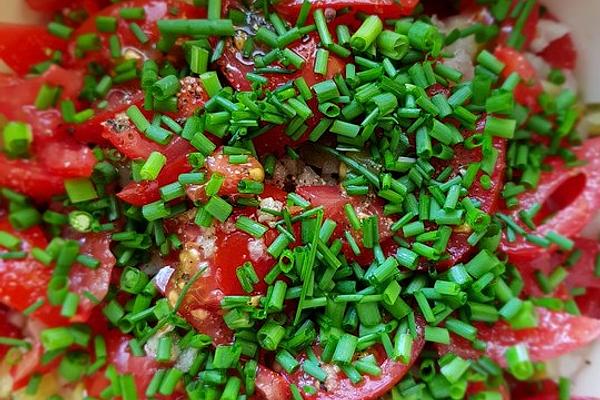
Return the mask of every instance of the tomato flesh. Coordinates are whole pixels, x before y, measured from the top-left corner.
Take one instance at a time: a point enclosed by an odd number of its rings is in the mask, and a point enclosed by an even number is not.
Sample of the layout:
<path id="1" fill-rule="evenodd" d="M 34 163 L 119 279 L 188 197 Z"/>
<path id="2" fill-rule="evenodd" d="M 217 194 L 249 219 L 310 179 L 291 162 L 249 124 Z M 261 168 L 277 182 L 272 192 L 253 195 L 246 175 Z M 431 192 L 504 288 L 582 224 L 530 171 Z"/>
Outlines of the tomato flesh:
<path id="1" fill-rule="evenodd" d="M 0 58 L 17 74 L 21 76 L 27 74 L 30 70 L 31 66 L 49 59 L 53 50 L 65 50 L 67 42 L 48 33 L 47 27 L 43 25 L 27 25 L 0 23 Z"/>
<path id="2" fill-rule="evenodd" d="M 517 102 L 530 108 L 532 112 L 536 113 L 542 110 L 537 100 L 539 95 L 544 91 L 535 68 L 527 59 L 523 53 L 509 47 L 499 46 L 493 51 L 495 56 L 506 65 L 501 74 L 503 78 L 507 78 L 511 73 L 516 72 L 521 78 L 521 82 L 517 86 L 514 93 Z"/>
<path id="3" fill-rule="evenodd" d="M 535 204 L 542 205 L 542 209 L 536 217 L 538 225 L 533 234 L 544 237 L 549 231 L 554 231 L 566 237 L 576 237 L 596 213 L 600 205 L 600 198 L 598 194 L 600 190 L 600 138 L 587 140 L 584 146 L 574 149 L 578 159 L 588 161 L 585 165 L 568 169 L 560 159 L 552 159 L 547 162 L 551 171 L 542 173 L 538 187 L 533 191 L 526 192 L 518 196 L 519 207 L 509 212 L 514 221 L 519 221 L 518 213 L 522 210 L 528 210 Z M 516 265 L 523 265 L 534 260 L 535 258 L 549 254 L 548 250 L 527 242 L 523 237 L 518 236 L 514 242 L 510 242 L 505 238 L 501 245 L 502 249 Z M 550 249 L 556 249 L 554 244 Z"/>
<path id="4" fill-rule="evenodd" d="M 264 88 L 268 90 L 272 90 L 296 78 L 303 77 L 309 87 L 319 82 L 329 79 L 343 71 L 345 64 L 339 57 L 332 55 L 328 58 L 327 74 L 323 76 L 312 72 L 319 40 L 318 34 L 311 32 L 306 39 L 302 39 L 288 46 L 292 50 L 306 60 L 305 67 L 290 74 L 263 74 L 269 81 Z M 306 132 L 298 140 L 294 140 L 284 132 L 288 126 L 282 125 L 277 125 L 265 133 L 254 139 L 254 144 L 259 155 L 271 153 L 280 156 L 284 154 L 286 146 L 296 147 L 307 140 L 310 133 L 323 116 L 318 110 L 316 100 L 312 99 L 307 103 L 313 111 L 314 115 L 304 122 L 307 126 Z M 230 39 L 228 40 L 223 54 L 217 63 L 221 71 L 231 86 L 240 91 L 252 91 L 252 86 L 246 77 L 247 73 L 254 72 L 255 68 L 253 61 L 244 57 L 241 51 L 236 48 Z"/>

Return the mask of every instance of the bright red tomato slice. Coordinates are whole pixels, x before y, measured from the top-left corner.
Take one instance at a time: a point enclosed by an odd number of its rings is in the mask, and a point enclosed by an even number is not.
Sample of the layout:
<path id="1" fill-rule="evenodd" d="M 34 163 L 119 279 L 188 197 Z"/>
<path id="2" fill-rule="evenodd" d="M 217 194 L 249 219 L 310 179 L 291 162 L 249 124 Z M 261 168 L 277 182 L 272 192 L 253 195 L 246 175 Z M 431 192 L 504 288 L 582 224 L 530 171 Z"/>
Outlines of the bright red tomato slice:
<path id="1" fill-rule="evenodd" d="M 0 154 L 0 185 L 10 188 L 26 195 L 40 201 L 47 201 L 53 196 L 64 193 L 64 179 L 58 176 L 49 174 L 47 170 L 35 160 L 23 159 L 10 160 L 4 154 Z"/>
<path id="2" fill-rule="evenodd" d="M 159 34 L 156 22 L 161 19 L 188 18 L 201 18 L 205 16 L 206 8 L 192 6 L 184 2 L 176 0 L 127 0 L 112 5 L 104 9 L 84 22 L 73 34 L 69 45 L 70 59 L 68 64 L 84 67 L 91 62 L 97 62 L 107 67 L 113 59 L 110 54 L 109 38 L 113 33 L 102 33 L 96 31 L 95 18 L 99 15 L 117 17 L 119 20 L 116 33 L 120 41 L 122 49 L 136 54 L 143 59 L 155 59 L 160 57 L 160 53 L 155 48 L 155 44 L 159 38 Z M 119 17 L 119 10 L 125 7 L 143 7 L 145 11 L 145 19 L 141 21 L 136 21 L 150 40 L 145 44 L 141 44 L 129 28 L 130 22 Z M 100 43 L 97 50 L 88 51 L 83 57 L 78 57 L 76 53 L 76 41 L 78 36 L 92 32 L 97 33 L 100 39 Z M 174 9 L 175 13 L 171 13 Z"/>
<path id="3" fill-rule="evenodd" d="M 538 225 L 536 230 L 532 233 L 539 236 L 544 236 L 552 230 L 566 237 L 576 237 L 596 213 L 600 205 L 600 148 L 600 139 L 592 139 L 585 142 L 583 146 L 573 149 L 578 159 L 588 161 L 585 165 L 573 168 L 566 167 L 560 158 L 549 160 L 546 164 L 550 167 L 550 171 L 542 173 L 538 187 L 534 190 L 518 195 L 519 207 L 509 212 L 514 221 L 519 221 L 518 212 L 522 210 L 528 210 L 535 204 L 539 204 L 543 207 L 534 220 Z M 540 256 L 549 255 L 549 251 L 526 241 L 523 237 L 519 236 L 513 243 L 503 240 L 501 247 L 503 251 L 507 253 L 511 261 L 517 265 L 522 266 Z"/>
<path id="4" fill-rule="evenodd" d="M 345 213 L 344 208 L 345 204 L 351 204 L 354 208 L 357 214 L 363 217 L 374 215 L 378 216 L 379 222 L 379 232 L 380 242 L 383 243 L 393 235 L 390 229 L 392 221 L 389 217 L 384 217 L 383 212 L 383 205 L 380 200 L 366 201 L 364 197 L 358 196 L 347 196 L 338 186 L 304 186 L 296 188 L 296 193 L 308 200 L 313 207 L 323 206 L 324 210 L 324 217 L 335 221 L 337 225 L 333 235 L 334 238 L 343 238 L 346 230 L 350 231 L 355 239 L 361 250 L 361 255 L 357 257 L 345 242 L 343 252 L 349 260 L 356 260 L 362 265 L 368 265 L 372 260 L 372 251 L 363 247 L 361 232 L 354 231 Z"/>
<path id="5" fill-rule="evenodd" d="M 116 195 L 123 201 L 136 206 L 142 206 L 160 199 L 159 189 L 163 186 L 175 182 L 180 174 L 189 172 L 193 169 L 189 164 L 185 155 L 172 161 L 167 161 L 167 165 L 163 169 L 158 176 L 156 180 L 152 181 L 132 182 L 123 188 L 123 190 Z"/>
<path id="6" fill-rule="evenodd" d="M 498 208 L 506 164 L 506 140 L 501 138 L 494 138 L 493 143 L 493 147 L 498 151 L 498 155 L 495 166 L 491 176 L 492 186 L 488 189 L 484 189 L 479 179 L 484 173 L 480 171 L 469 191 L 469 198 L 479 201 L 481 210 L 489 214 L 493 214 Z M 472 232 L 463 232 L 459 230 L 455 230 L 451 236 L 446 250 L 450 258 L 436 262 L 436 267 L 442 269 L 448 268 L 460 261 L 473 252 L 474 248 L 468 244 L 468 238 Z M 483 158 L 481 147 L 470 151 L 460 144 L 454 147 L 454 156 L 450 161 L 449 166 L 455 171 L 463 171 L 467 169 L 470 164 L 480 162 Z M 478 122 L 477 128 L 476 132 L 482 132 L 484 127 L 485 117 Z M 471 135 L 465 133 L 465 137 Z M 440 170 L 446 167 L 445 164 Z"/>
<path id="7" fill-rule="evenodd" d="M 595 267 L 596 259 L 600 251 L 600 244 L 597 240 L 582 238 L 575 239 L 575 244 L 574 248 L 581 251 L 581 256 L 576 264 L 569 268 L 569 275 L 567 276 L 566 283 L 569 287 L 589 287 L 600 288 L 600 278 L 595 273 Z"/>
<path id="8" fill-rule="evenodd" d="M 106 108 L 102 109 L 95 109 L 95 113 L 93 117 L 87 121 L 81 124 L 73 124 L 68 127 L 72 132 L 74 137 L 80 142 L 107 145 L 111 138 L 104 135 L 111 135 L 106 132 L 106 122 L 116 118 L 117 114 L 125 112 L 128 107 L 133 104 L 138 105 L 142 110 L 143 98 L 143 93 L 136 83 L 129 85 L 123 85 L 111 89 L 108 93 L 105 99 L 108 104 Z M 112 144 L 118 149 L 126 155 L 128 154 L 118 148 L 116 144 Z"/>
<path id="9" fill-rule="evenodd" d="M 287 46 L 306 60 L 305 67 L 291 74 L 264 74 L 269 81 L 265 88 L 271 90 L 301 76 L 306 80 L 309 87 L 317 83 L 330 78 L 343 71 L 345 64 L 339 57 L 331 55 L 328 60 L 328 68 L 326 77 L 313 72 L 313 67 L 319 40 L 317 34 L 313 32 L 308 35 L 308 39 L 304 39 Z M 308 127 L 304 136 L 295 141 L 285 134 L 286 125 L 276 126 L 269 131 L 253 140 L 257 151 L 259 155 L 270 153 L 278 155 L 284 154 L 286 146 L 297 146 L 307 140 L 308 135 L 321 119 L 322 115 L 317 109 L 318 103 L 314 99 L 308 102 L 315 115 L 305 122 Z M 232 41 L 228 39 L 223 55 L 217 62 L 221 71 L 231 86 L 240 91 L 252 91 L 251 83 L 246 79 L 246 74 L 254 71 L 255 67 L 253 61 L 245 58 L 241 52 L 234 45 Z"/>
<path id="10" fill-rule="evenodd" d="M 348 24 L 354 27 L 360 24 L 356 14 L 378 15 L 386 19 L 394 19 L 410 15 L 419 2 L 419 0 L 335 0 L 310 0 L 311 6 L 311 11 L 317 9 L 332 9 L 336 11 L 348 11 L 340 14 L 333 22 L 335 25 L 342 24 Z M 304 0 L 284 0 L 276 3 L 275 8 L 278 13 L 286 18 L 290 23 L 295 24 L 297 18 Z"/>
<path id="11" fill-rule="evenodd" d="M 1 23 L 0 26 L 0 58 L 17 74 L 21 76 L 29 72 L 32 65 L 48 60 L 54 50 L 65 50 L 67 43 L 66 41 L 48 33 L 47 27 L 40 25 L 22 25 Z"/>
<path id="12" fill-rule="evenodd" d="M 575 69 L 577 62 L 577 50 L 571 34 L 567 34 L 561 38 L 555 40 L 548 45 L 539 55 L 550 65 L 555 68 L 573 70 Z"/>
<path id="13" fill-rule="evenodd" d="M 45 301 L 44 305 L 32 314 L 32 317 L 52 326 L 65 324 L 69 321 L 60 315 L 60 307 L 51 307 L 46 300 L 47 287 L 53 270 L 45 266 L 30 256 L 21 260 L 0 260 L 0 298 L 3 303 L 15 310 L 22 311 L 40 299 Z M 90 234 L 86 235 L 74 235 L 73 239 L 79 240 L 81 246 L 80 251 L 95 258 L 100 261 L 100 266 L 94 270 L 75 264 L 71 271 L 69 289 L 79 295 L 81 299 L 77 314 L 70 320 L 79 322 L 86 321 L 92 309 L 95 305 L 82 294 L 87 291 L 99 299 L 103 299 L 108 290 L 110 276 L 115 260 L 109 249 L 110 239 L 109 235 L 103 234 Z M 29 252 L 33 247 L 46 248 L 47 241 L 42 230 L 37 226 L 24 231 L 15 231 L 5 218 L 0 223 L 0 230 L 9 232 L 23 240 L 23 250 Z"/>
<path id="14" fill-rule="evenodd" d="M 322 367 L 329 375 L 324 386 L 314 378 L 300 369 L 293 374 L 281 373 L 290 384 L 295 384 L 300 388 L 306 385 L 311 385 L 317 389 L 317 393 L 313 396 L 304 394 L 304 398 L 314 400 L 338 400 L 351 399 L 372 400 L 380 398 L 397 384 L 409 370 L 418 357 L 424 345 L 423 330 L 424 323 L 421 318 L 417 318 L 417 336 L 413 343 L 411 358 L 407 365 L 388 358 L 385 351 L 381 345 L 376 345 L 360 354 L 363 355 L 373 354 L 382 371 L 380 376 L 376 377 L 363 374 L 363 380 L 355 386 L 341 371 L 337 372 L 332 365 L 324 364 Z M 318 357 L 321 350 L 317 345 L 314 349 Z"/>
<path id="15" fill-rule="evenodd" d="M 112 144 L 112 146 L 129 159 L 146 159 L 152 152 L 156 151 L 160 152 L 163 148 L 161 145 L 145 137 L 133 124 L 128 117 L 115 116 L 115 115 L 110 116 L 106 115 L 107 119 L 100 123 L 101 136 Z"/>
<path id="16" fill-rule="evenodd" d="M 509 347 L 519 344 L 524 344 L 527 348 L 532 361 L 545 361 L 567 353 L 588 344 L 600 336 L 600 320 L 551 311 L 543 308 L 537 308 L 539 320 L 538 326 L 530 329 L 514 330 L 506 323 L 501 321 L 491 325 L 480 323 L 474 324 L 478 329 L 478 338 L 488 344 L 485 354 L 501 365 L 506 366 L 504 355 Z M 467 340 L 457 336 L 452 336 L 452 343 L 448 346 L 438 346 L 441 354 L 450 352 L 459 356 L 472 359 L 478 357 L 482 354 L 473 349 Z"/>
<path id="17" fill-rule="evenodd" d="M 523 105 L 527 106 L 534 113 L 541 111 L 538 101 L 538 97 L 542 93 L 543 89 L 535 68 L 527 59 L 524 54 L 509 47 L 502 46 L 498 46 L 493 54 L 506 65 L 501 75 L 504 79 L 514 72 L 518 73 L 522 81 L 516 88 L 514 93 L 516 101 Z"/>
<path id="18" fill-rule="evenodd" d="M 470 382 L 465 395 L 465 398 L 473 398 L 471 397 L 480 393 L 489 391 L 493 392 L 497 392 L 501 394 L 501 400 L 511 400 L 512 398 L 511 394 L 506 384 L 501 384 L 496 387 L 489 387 L 483 382 Z"/>
<path id="19" fill-rule="evenodd" d="M 179 256 L 179 261 L 166 287 L 166 297 L 173 301 L 177 298 L 182 286 L 201 268 L 206 268 L 205 272 L 190 289 L 181 307 L 181 314 L 199 331 L 210 335 L 219 343 L 227 343 L 232 337 L 222 318 L 223 314 L 220 304 L 222 297 L 230 295 L 246 295 L 236 276 L 236 269 L 247 261 L 252 262 L 255 270 L 261 281 L 255 288 L 255 293 L 263 293 L 267 286 L 261 280 L 275 264 L 275 260 L 265 250 L 278 234 L 275 229 L 270 230 L 262 239 L 256 239 L 243 232 L 236 230 L 233 222 L 241 215 L 255 218 L 256 209 L 250 208 L 237 210 L 226 223 L 207 229 L 200 228 L 193 221 L 193 216 L 182 216 L 172 229 L 176 231 L 185 245 Z M 270 186 L 263 195 L 277 199 L 285 199 L 285 194 Z"/>
<path id="20" fill-rule="evenodd" d="M 578 306 L 582 314 L 588 317 L 600 319 L 600 288 L 587 288 L 584 295 L 575 297 Z"/>
<path id="21" fill-rule="evenodd" d="M 61 127 L 63 120 L 60 112 L 55 109 L 39 110 L 33 105 L 40 89 L 44 83 L 61 87 L 61 98 L 76 99 L 82 87 L 83 77 L 83 72 L 78 70 L 69 70 L 56 66 L 51 66 L 42 76 L 30 78 L 20 78 L 8 75 L 0 75 L 0 90 L 2 94 L 0 101 L 0 114 L 4 115 L 8 120 L 25 122 L 31 124 L 35 143 L 64 136 L 65 132 Z"/>
<path id="22" fill-rule="evenodd" d="M 287 400 L 291 398 L 291 392 L 289 388 L 289 385 L 285 379 L 279 374 L 259 364 L 257 369 L 256 378 L 256 394 L 250 399 L 255 400 L 266 400 L 270 399 Z"/>
<path id="23" fill-rule="evenodd" d="M 49 174 L 56 174 L 65 177 L 90 177 L 97 160 L 89 147 L 72 140 L 65 139 L 65 140 L 49 142 L 36 148 L 37 157 L 41 165 L 46 168 Z"/>
<path id="24" fill-rule="evenodd" d="M 123 375 L 127 374 L 132 375 L 136 386 L 138 398 L 142 399 L 146 398 L 145 392 L 156 371 L 161 367 L 153 356 L 148 355 L 141 357 L 136 357 L 131 354 L 129 346 L 129 341 L 132 337 L 127 336 L 116 330 L 111 330 L 103 334 L 106 341 L 106 345 L 108 357 L 107 364 L 113 365 L 119 374 Z M 100 397 L 100 393 L 111 384 L 105 376 L 104 369 L 85 380 L 86 388 L 90 396 Z"/>

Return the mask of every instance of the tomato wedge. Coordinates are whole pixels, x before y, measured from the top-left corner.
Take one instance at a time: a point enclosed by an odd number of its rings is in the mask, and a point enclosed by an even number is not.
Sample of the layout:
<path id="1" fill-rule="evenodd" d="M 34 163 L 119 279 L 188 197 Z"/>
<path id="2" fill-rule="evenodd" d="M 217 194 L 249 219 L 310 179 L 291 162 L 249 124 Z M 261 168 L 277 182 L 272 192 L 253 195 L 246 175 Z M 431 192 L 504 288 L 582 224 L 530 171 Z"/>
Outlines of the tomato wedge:
<path id="1" fill-rule="evenodd" d="M 0 75 L 0 90 L 2 94 L 0 101 L 0 113 L 9 120 L 29 123 L 32 127 L 35 143 L 42 141 L 56 139 L 65 135 L 65 130 L 60 128 L 63 120 L 59 111 L 55 109 L 39 110 L 34 106 L 35 100 L 42 85 L 47 84 L 61 87 L 61 98 L 76 99 L 82 87 L 83 81 L 83 72 L 79 70 L 69 70 L 56 66 L 51 66 L 42 76 L 26 78 L 4 75 Z"/>
<path id="2" fill-rule="evenodd" d="M 328 59 L 327 75 L 322 76 L 312 71 L 319 41 L 318 34 L 312 32 L 306 38 L 291 44 L 289 48 L 306 60 L 304 68 L 289 74 L 263 74 L 269 81 L 264 89 L 272 90 L 296 78 L 303 77 L 309 87 L 324 80 L 329 79 L 344 70 L 345 62 L 333 54 Z M 255 138 L 253 142 L 259 155 L 268 154 L 283 155 L 287 146 L 295 147 L 307 140 L 309 134 L 322 118 L 322 114 L 318 111 L 316 99 L 308 101 L 308 105 L 313 111 L 314 115 L 305 122 L 307 126 L 306 132 L 299 140 L 294 140 L 285 133 L 287 127 L 283 125 L 276 126 L 267 132 Z M 255 71 L 254 62 L 250 59 L 245 58 L 242 53 L 234 44 L 232 40 L 228 40 L 223 54 L 217 63 L 221 71 L 231 86 L 240 91 L 252 91 L 251 83 L 246 79 L 246 74 Z"/>
<path id="3" fill-rule="evenodd" d="M 537 224 L 537 229 L 531 233 L 540 236 L 544 236 L 552 230 L 566 237 L 576 237 L 596 213 L 600 205 L 600 148 L 600 137 L 586 141 L 584 145 L 573 150 L 578 159 L 586 161 L 585 165 L 572 168 L 567 168 L 562 160 L 556 158 L 547 161 L 550 171 L 542 173 L 538 187 L 533 191 L 526 192 L 518 196 L 519 207 L 509 212 L 514 221 L 520 221 L 518 214 L 520 210 L 528 210 L 535 204 L 540 204 L 542 208 L 533 221 Z M 523 237 L 519 236 L 514 242 L 510 242 L 505 238 L 501 245 L 502 249 L 516 265 L 524 265 L 541 256 L 548 256 L 555 246 L 551 246 L 550 251 L 527 242 Z"/>
<path id="4" fill-rule="evenodd" d="M 48 60 L 53 50 L 65 50 L 67 43 L 66 41 L 48 33 L 47 27 L 42 25 L 25 25 L 0 23 L 0 59 L 4 61 L 15 73 L 21 76 L 29 72 L 32 65 Z"/>
<path id="5" fill-rule="evenodd" d="M 162 57 L 155 47 L 159 34 L 156 22 L 161 19 L 188 18 L 201 18 L 205 16 L 205 7 L 195 7 L 182 1 L 174 0 L 127 0 L 109 6 L 86 20 L 73 34 L 68 47 L 70 56 L 66 63 L 70 66 L 84 67 L 93 61 L 107 67 L 115 60 L 110 54 L 109 37 L 114 34 L 98 32 L 97 33 L 95 20 L 97 16 L 111 16 L 119 18 L 115 35 L 118 37 L 123 50 L 143 60 L 148 59 L 158 59 Z M 149 39 L 147 43 L 143 44 L 139 41 L 129 28 L 131 22 L 119 17 L 119 10 L 126 7 L 143 7 L 145 11 L 145 19 L 136 22 Z M 99 43 L 96 49 L 89 51 L 82 55 L 78 53 L 76 43 L 79 36 L 87 33 L 94 33 L 98 35 Z"/>
<path id="6" fill-rule="evenodd" d="M 538 318 L 538 326 L 530 329 L 516 330 L 512 329 L 509 324 L 501 321 L 489 326 L 482 323 L 474 324 L 478 329 L 478 338 L 488 344 L 485 354 L 502 366 L 506 366 L 504 355 L 509 347 L 519 344 L 524 344 L 527 348 L 532 361 L 545 361 L 560 356 L 585 345 L 600 337 L 600 320 L 585 317 L 550 311 L 544 308 L 537 308 Z M 452 336 L 452 343 L 447 346 L 437 346 L 441 355 L 449 352 L 465 358 L 473 359 L 479 357 L 481 353 L 473 349 L 467 340 L 457 336 Z"/>
<path id="7" fill-rule="evenodd" d="M 10 160 L 4 154 L 0 154 L 0 185 L 10 188 L 26 195 L 38 201 L 47 201 L 53 196 L 64 193 L 64 178 L 54 175 L 49 175 L 46 169 L 35 160 L 23 159 Z"/>
<path id="8" fill-rule="evenodd" d="M 333 238 L 343 238 L 346 230 L 351 232 L 361 250 L 361 255 L 357 257 L 353 252 L 347 243 L 344 243 L 343 251 L 346 257 L 350 260 L 356 260 L 362 265 L 368 265 L 372 260 L 372 251 L 363 247 L 362 242 L 362 237 L 361 232 L 354 231 L 345 213 L 344 208 L 346 204 L 352 205 L 357 214 L 364 217 L 374 215 L 378 216 L 379 222 L 379 232 L 380 242 L 383 243 L 393 235 L 390 229 L 392 219 L 383 216 L 383 205 L 380 200 L 366 201 L 365 197 L 357 196 L 347 196 L 339 187 L 333 186 L 302 186 L 296 188 L 296 193 L 305 198 L 310 202 L 313 207 L 323 206 L 324 210 L 324 217 L 332 220 L 338 224 L 333 234 Z"/>
<path id="9" fill-rule="evenodd" d="M 539 55 L 549 64 L 554 68 L 574 70 L 577 64 L 577 52 L 575 44 L 571 34 L 567 34 L 561 38 L 552 41 Z"/>
<path id="10" fill-rule="evenodd" d="M 418 316 L 417 321 L 417 336 L 413 343 L 412 352 L 410 361 L 406 364 L 387 358 L 386 352 L 381 345 L 376 345 L 360 354 L 363 355 L 373 355 L 381 369 L 381 376 L 374 376 L 364 375 L 362 381 L 355 385 L 340 371 L 336 370 L 333 365 L 325 364 L 321 366 L 329 374 L 324 385 L 300 369 L 293 374 L 281 373 L 290 384 L 295 384 L 300 388 L 306 385 L 311 385 L 317 389 L 317 393 L 313 395 L 304 394 L 304 398 L 314 400 L 338 400 L 351 399 L 372 400 L 380 398 L 399 382 L 409 370 L 418 357 L 424 346 L 423 327 L 425 322 Z M 316 345 L 313 349 L 316 355 L 320 356 L 321 348 Z M 302 362 L 306 356 L 302 355 L 298 361 Z"/>
<path id="11" fill-rule="evenodd" d="M 107 360 L 107 364 L 113 365 L 119 374 L 124 375 L 132 375 L 136 388 L 138 398 L 142 399 L 146 398 L 145 392 L 156 371 L 161 367 L 154 357 L 150 355 L 139 357 L 133 356 L 130 351 L 129 344 L 130 337 L 116 330 L 110 330 L 103 335 L 106 340 Z M 107 388 L 110 384 L 109 380 L 105 377 L 104 368 L 85 380 L 85 385 L 89 395 L 99 397 L 103 390 Z"/>
<path id="12" fill-rule="evenodd" d="M 201 268 L 205 268 L 205 272 L 192 286 L 184 299 L 180 312 L 193 326 L 201 332 L 211 335 L 216 343 L 228 343 L 231 339 L 231 333 L 222 319 L 223 311 L 220 305 L 221 299 L 228 295 L 246 295 L 236 276 L 236 269 L 246 262 L 252 262 L 255 270 L 261 281 L 255 288 L 255 293 L 264 293 L 266 286 L 262 279 L 275 264 L 275 260 L 266 251 L 269 244 L 277 237 L 278 232 L 272 228 L 263 238 L 257 239 L 244 232 L 236 230 L 232 223 L 241 215 L 256 218 L 256 208 L 238 209 L 230 221 L 212 228 L 201 228 L 193 222 L 193 216 L 184 215 L 171 230 L 176 231 L 185 247 L 179 254 L 179 259 L 166 287 L 166 295 L 172 302 L 177 298 L 184 284 Z M 263 196 L 281 200 L 285 198 L 285 194 L 272 187 L 267 187 Z"/>
<path id="13" fill-rule="evenodd" d="M 419 0 L 332 0 L 310 0 L 311 6 L 311 11 L 318 9 L 332 9 L 341 13 L 333 22 L 336 24 L 348 24 L 354 27 L 360 24 L 357 14 L 378 15 L 386 19 L 394 19 L 410 15 L 414 9 L 419 4 Z M 295 23 L 303 3 L 303 0 L 283 0 L 276 3 L 275 8 L 278 14 L 283 15 L 291 24 Z"/>
<path id="14" fill-rule="evenodd" d="M 498 155 L 494 169 L 490 177 L 492 183 L 489 189 L 484 189 L 479 179 L 484 173 L 480 171 L 469 191 L 469 198 L 479 201 L 480 209 L 489 214 L 493 214 L 499 208 L 499 200 L 502 189 L 502 184 L 506 167 L 506 140 L 501 138 L 494 138 L 492 144 Z M 467 256 L 473 252 L 474 248 L 468 244 L 468 238 L 472 232 L 465 232 L 458 230 L 454 230 L 451 236 L 446 250 L 449 256 L 448 258 L 436 263 L 436 268 L 441 269 L 446 269 L 463 260 Z M 449 166 L 455 171 L 463 171 L 467 169 L 470 164 L 480 162 L 483 158 L 481 147 L 470 151 L 461 145 L 454 146 L 454 156 L 450 162 Z M 483 132 L 485 117 L 478 122 L 477 128 L 477 132 Z M 474 132 L 463 135 L 466 137 L 471 136 Z"/>
<path id="15" fill-rule="evenodd" d="M 46 297 L 46 293 L 52 270 L 28 255 L 25 259 L 0 261 L 0 300 L 9 307 L 18 311 L 22 311 L 42 298 L 46 302 L 30 316 L 52 326 L 67 324 L 68 320 L 60 315 L 60 307 L 53 307 L 48 304 Z M 75 264 L 70 272 L 69 289 L 79 295 L 81 299 L 77 314 L 70 320 L 80 322 L 86 321 L 95 305 L 82 294 L 87 291 L 99 299 L 103 299 L 108 290 L 110 276 L 115 260 L 109 249 L 110 237 L 106 234 L 90 234 L 86 235 L 72 235 L 72 238 L 80 241 L 80 253 L 89 255 L 100 261 L 100 266 L 94 270 Z M 29 252 L 33 247 L 46 248 L 47 242 L 44 233 L 38 226 L 22 231 L 15 231 L 5 218 L 0 223 L 0 230 L 8 232 L 20 238 L 23 244 L 23 250 Z"/>
<path id="16" fill-rule="evenodd" d="M 506 65 L 501 74 L 503 78 L 507 78 L 511 73 L 516 72 L 521 78 L 521 83 L 518 84 L 514 91 L 515 99 L 517 102 L 530 108 L 532 112 L 536 113 L 542 110 L 537 100 L 539 95 L 544 91 L 535 68 L 527 59 L 524 54 L 512 48 L 503 46 L 498 46 L 494 52 L 495 56 Z"/>

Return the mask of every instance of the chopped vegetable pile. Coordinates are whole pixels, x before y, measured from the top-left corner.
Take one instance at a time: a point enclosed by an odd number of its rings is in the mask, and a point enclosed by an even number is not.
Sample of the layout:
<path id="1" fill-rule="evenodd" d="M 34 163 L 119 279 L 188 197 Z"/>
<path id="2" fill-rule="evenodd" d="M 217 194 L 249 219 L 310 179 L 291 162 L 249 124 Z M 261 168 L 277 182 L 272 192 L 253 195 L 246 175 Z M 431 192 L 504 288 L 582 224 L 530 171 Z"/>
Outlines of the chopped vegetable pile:
<path id="1" fill-rule="evenodd" d="M 186 2 L 175 0 L 27 0 L 30 6 L 49 15 L 48 26 L 0 25 L 0 57 L 13 71 L 0 77 L 0 398 L 24 394 L 45 399 L 329 399 L 481 399 L 570 398 L 570 379 L 551 380 L 544 363 L 600 338 L 600 243 L 591 223 L 600 207 L 600 139 L 587 137 L 577 128 L 584 111 L 574 88 L 575 49 L 567 28 L 535 0 L 467 0 L 460 2 L 405 0 L 211 0 Z"/>

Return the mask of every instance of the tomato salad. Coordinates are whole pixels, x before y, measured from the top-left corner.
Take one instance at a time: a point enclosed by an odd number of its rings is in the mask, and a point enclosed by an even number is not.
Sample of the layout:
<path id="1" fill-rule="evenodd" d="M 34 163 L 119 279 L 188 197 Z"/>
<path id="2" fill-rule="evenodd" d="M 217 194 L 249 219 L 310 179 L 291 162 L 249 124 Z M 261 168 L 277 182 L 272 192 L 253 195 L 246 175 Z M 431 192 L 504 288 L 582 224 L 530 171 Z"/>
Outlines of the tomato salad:
<path id="1" fill-rule="evenodd" d="M 47 15 L 47 26 L 0 25 L 0 57 L 12 70 L 0 77 L 0 399 L 25 395 L 46 399 L 329 399 L 569 399 L 570 380 L 546 375 L 544 363 L 600 338 L 600 248 L 597 236 L 584 235 L 600 207 L 600 138 L 586 138 L 576 127 L 584 112 L 573 87 L 576 49 L 567 28 L 536 0 L 502 0 L 449 2 L 409 0 L 98 0 L 26 0 L 31 7 Z"/>

